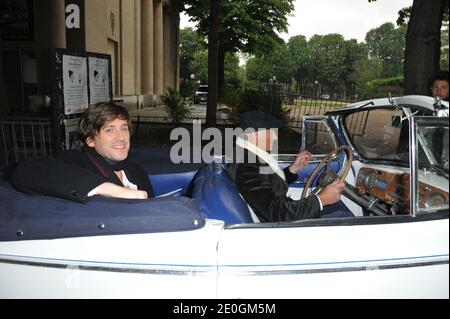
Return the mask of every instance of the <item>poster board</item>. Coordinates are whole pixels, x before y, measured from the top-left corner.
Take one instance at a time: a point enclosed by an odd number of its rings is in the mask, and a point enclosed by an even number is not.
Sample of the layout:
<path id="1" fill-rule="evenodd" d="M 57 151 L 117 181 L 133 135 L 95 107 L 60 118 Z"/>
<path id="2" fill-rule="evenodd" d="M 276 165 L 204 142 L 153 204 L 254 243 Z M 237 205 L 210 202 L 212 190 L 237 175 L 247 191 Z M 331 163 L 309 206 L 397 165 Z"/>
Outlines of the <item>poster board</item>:
<path id="1" fill-rule="evenodd" d="M 52 114 L 54 126 L 57 151 L 72 149 L 77 146 L 76 136 L 79 120 L 86 109 L 93 103 L 112 101 L 111 56 L 109 55 L 86 52 L 79 52 L 63 49 L 53 49 L 51 54 L 52 78 Z"/>

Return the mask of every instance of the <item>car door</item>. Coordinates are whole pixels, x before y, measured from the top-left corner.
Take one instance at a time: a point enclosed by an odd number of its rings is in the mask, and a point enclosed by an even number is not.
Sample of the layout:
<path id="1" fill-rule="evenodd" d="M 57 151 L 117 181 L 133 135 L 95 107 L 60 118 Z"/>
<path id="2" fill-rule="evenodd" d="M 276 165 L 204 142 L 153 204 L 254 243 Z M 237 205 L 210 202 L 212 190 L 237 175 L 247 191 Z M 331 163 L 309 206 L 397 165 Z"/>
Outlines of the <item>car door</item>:
<path id="1" fill-rule="evenodd" d="M 307 220 L 291 223 L 252 224 L 227 226 L 222 232 L 219 243 L 217 265 L 218 269 L 217 294 L 218 298 L 449 298 L 449 238 L 448 204 L 429 209 L 418 200 L 427 191 L 427 187 L 420 187 L 416 177 L 424 173 L 417 159 L 411 167 L 411 191 L 410 204 L 413 209 L 410 215 L 366 216 L 346 218 Z M 429 122 L 421 122 L 418 126 L 411 123 L 410 145 L 418 145 L 417 128 Z M 410 147 L 411 159 L 420 158 L 419 149 L 415 147 Z"/>

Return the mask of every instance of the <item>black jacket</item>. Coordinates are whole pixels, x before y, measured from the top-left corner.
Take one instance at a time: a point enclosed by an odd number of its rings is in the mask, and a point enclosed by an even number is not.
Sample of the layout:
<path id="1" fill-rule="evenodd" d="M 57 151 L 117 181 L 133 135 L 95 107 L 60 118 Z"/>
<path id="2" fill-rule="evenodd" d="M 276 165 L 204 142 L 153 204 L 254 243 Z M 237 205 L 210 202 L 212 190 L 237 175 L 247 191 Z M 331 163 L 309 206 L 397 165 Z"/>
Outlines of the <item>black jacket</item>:
<path id="1" fill-rule="evenodd" d="M 297 201 L 287 197 L 289 185 L 298 178 L 296 174 L 292 174 L 287 167 L 284 171 L 287 180 L 285 181 L 275 173 L 271 174 L 260 174 L 260 168 L 267 165 L 263 163 L 249 164 L 251 163 L 242 163 L 240 164 L 230 164 L 227 170 L 228 174 L 235 183 L 240 193 L 254 212 L 262 222 L 276 222 L 291 221 L 307 219 L 320 218 L 320 204 L 317 197 L 313 196 L 303 199 Z"/>
<path id="2" fill-rule="evenodd" d="M 62 198 L 77 202 L 84 203 L 88 200 L 87 194 L 100 185 L 106 182 L 110 182 L 120 186 L 123 186 L 116 174 L 115 175 L 114 170 L 124 170 L 129 181 L 137 186 L 139 190 L 143 190 L 147 192 L 149 198 L 153 196 L 153 190 L 147 174 L 141 167 L 132 161 L 126 160 L 118 164 L 118 167 L 114 167 L 110 164 L 101 156 L 93 150 L 86 150 L 82 152 L 78 151 L 67 151 L 62 153 L 56 158 L 35 158 L 26 160 L 19 162 L 14 170 L 10 179 L 11 183 L 17 190 L 34 195 L 38 194 Z"/>

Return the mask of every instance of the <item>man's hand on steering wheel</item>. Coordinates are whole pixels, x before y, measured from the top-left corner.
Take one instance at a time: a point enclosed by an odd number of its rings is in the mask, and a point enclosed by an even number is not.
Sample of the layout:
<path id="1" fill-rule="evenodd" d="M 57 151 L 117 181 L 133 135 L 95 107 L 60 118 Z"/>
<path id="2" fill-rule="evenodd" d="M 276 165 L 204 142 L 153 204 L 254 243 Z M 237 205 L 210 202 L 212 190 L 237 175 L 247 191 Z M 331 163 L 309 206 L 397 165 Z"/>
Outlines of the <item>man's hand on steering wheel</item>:
<path id="1" fill-rule="evenodd" d="M 345 187 L 345 179 L 350 170 L 353 158 L 353 153 L 351 148 L 347 146 L 342 146 L 335 149 L 324 157 L 313 172 L 306 183 L 301 198 L 305 198 L 309 196 L 309 193 L 318 195 L 324 206 L 333 204 L 340 200 L 340 197 Z M 338 157 L 341 152 L 345 154 L 346 160 L 345 164 L 337 174 L 331 167 L 331 162 Z M 317 177 L 319 177 L 317 186 L 313 187 L 312 186 Z"/>
<path id="2" fill-rule="evenodd" d="M 323 206 L 331 205 L 336 203 L 341 200 L 342 191 L 343 193 L 345 187 L 345 183 L 340 181 L 339 179 L 338 179 L 334 181 L 334 182 L 323 189 L 318 196 Z"/>

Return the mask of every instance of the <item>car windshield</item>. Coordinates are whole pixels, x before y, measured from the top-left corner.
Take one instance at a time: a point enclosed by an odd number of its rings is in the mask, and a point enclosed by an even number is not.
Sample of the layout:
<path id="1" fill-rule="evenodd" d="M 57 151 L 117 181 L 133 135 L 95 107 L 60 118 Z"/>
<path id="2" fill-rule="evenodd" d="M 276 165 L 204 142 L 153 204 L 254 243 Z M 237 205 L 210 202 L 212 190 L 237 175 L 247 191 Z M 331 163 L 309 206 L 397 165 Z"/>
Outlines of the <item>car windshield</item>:
<path id="1" fill-rule="evenodd" d="M 438 173 L 444 173 L 448 175 L 449 171 L 449 127 L 425 126 L 418 129 L 419 154 L 418 155 L 419 164 L 422 168 L 435 170 Z"/>
<path id="2" fill-rule="evenodd" d="M 208 90 L 208 87 L 206 86 L 200 86 L 197 91 L 200 92 L 206 92 L 207 94 Z"/>
<path id="3" fill-rule="evenodd" d="M 382 108 L 360 111 L 346 116 L 344 121 L 347 133 L 353 145 L 359 154 L 365 158 L 371 160 L 378 160 L 395 161 L 409 166 L 409 122 L 403 110 L 399 108 Z M 449 167 L 448 154 L 448 128 L 436 127 L 422 127 L 419 133 L 419 156 L 423 164 L 427 163 L 427 166 L 442 170 L 448 174 Z"/>
<path id="4" fill-rule="evenodd" d="M 345 117 L 344 122 L 347 133 L 353 145 L 358 153 L 366 159 L 377 160 L 383 160 L 403 162 L 407 165 L 409 161 L 409 126 L 402 109 L 394 108 L 383 108 L 381 109 L 373 109 L 352 113 Z"/>
<path id="5" fill-rule="evenodd" d="M 439 121 L 432 117 L 414 118 L 415 128 L 415 142 L 418 146 L 418 151 L 416 159 L 416 167 L 418 182 L 415 189 L 417 193 L 415 206 L 418 213 L 426 213 L 443 210 L 448 210 L 449 205 L 448 194 L 449 186 L 448 182 L 449 150 L 449 138 L 448 117 L 447 122 L 441 120 Z"/>

